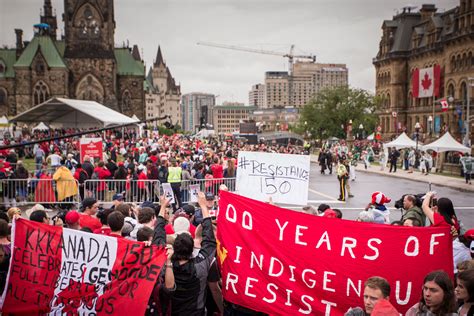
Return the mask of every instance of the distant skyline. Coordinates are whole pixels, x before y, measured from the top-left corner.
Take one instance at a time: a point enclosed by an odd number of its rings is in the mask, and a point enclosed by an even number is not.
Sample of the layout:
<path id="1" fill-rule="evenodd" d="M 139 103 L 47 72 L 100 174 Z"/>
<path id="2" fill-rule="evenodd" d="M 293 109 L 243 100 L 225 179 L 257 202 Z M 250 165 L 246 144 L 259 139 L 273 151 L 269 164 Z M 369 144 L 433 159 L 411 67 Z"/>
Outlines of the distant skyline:
<path id="1" fill-rule="evenodd" d="M 381 26 L 384 20 L 390 19 L 404 6 L 416 6 L 418 11 L 423 3 L 435 3 L 439 13 L 459 5 L 460 0 L 448 0 L 433 1 L 411 0 L 410 5 L 404 0 L 381 1 L 377 0 L 165 0 L 115 0 L 115 19 L 116 23 L 115 40 L 117 46 L 129 42 L 130 47 L 137 43 L 148 70 L 156 56 L 158 45 L 162 48 L 163 56 L 176 82 L 181 84 L 182 93 L 199 92 L 218 94 L 217 104 L 226 101 L 248 103 L 248 94 L 252 85 L 264 82 L 265 71 L 286 71 L 288 67 L 287 58 L 196 45 L 200 41 L 204 41 L 287 53 L 291 45 L 295 43 L 295 54 L 315 54 L 319 63 L 345 63 L 349 69 L 349 85 L 375 92 L 375 71 L 371 59 L 376 56 L 381 35 Z M 43 0 L 0 0 L 0 45 L 15 46 L 14 28 L 22 28 L 24 40 L 30 40 L 33 35 L 32 25 L 39 22 L 40 10 L 43 6 Z M 59 35 L 63 30 L 62 16 L 65 1 L 51 0 L 58 17 Z"/>

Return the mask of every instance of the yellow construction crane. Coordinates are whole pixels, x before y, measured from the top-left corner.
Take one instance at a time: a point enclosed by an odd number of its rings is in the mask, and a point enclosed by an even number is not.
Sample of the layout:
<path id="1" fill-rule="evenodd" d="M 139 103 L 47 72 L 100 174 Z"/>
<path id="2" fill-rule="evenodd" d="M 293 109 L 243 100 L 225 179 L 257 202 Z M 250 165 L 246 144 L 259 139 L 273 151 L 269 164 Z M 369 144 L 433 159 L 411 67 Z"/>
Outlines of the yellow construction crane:
<path id="1" fill-rule="evenodd" d="M 314 62 L 316 61 L 316 55 L 294 55 L 293 50 L 294 52 L 294 45 L 291 45 L 289 53 L 284 53 L 266 50 L 262 50 L 250 48 L 242 47 L 231 45 L 220 44 L 208 42 L 198 42 L 197 45 L 200 45 L 221 48 L 235 50 L 263 54 L 278 56 L 288 58 L 288 72 L 291 77 L 293 70 L 293 63 L 294 59 L 303 59 L 310 60 Z"/>

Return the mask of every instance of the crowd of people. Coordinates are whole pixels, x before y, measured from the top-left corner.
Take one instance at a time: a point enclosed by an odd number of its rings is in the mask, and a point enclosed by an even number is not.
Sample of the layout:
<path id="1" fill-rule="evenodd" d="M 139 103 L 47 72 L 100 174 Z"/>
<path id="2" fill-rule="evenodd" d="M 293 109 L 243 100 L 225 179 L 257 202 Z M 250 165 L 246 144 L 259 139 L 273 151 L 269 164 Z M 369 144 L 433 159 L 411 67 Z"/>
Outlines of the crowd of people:
<path id="1" fill-rule="evenodd" d="M 54 141 L 37 145 L 32 149 L 37 167 L 33 174 L 27 171 L 20 159 L 21 153 L 17 150 L 0 153 L 4 158 L 0 160 L 0 177 L 18 179 L 52 179 L 61 184 L 54 189 L 36 186 L 33 194 L 50 195 L 49 203 L 38 204 L 24 212 L 13 203 L 28 193 L 3 185 L 2 189 L 12 193 L 4 203 L 7 207 L 0 214 L 0 287 L 4 290 L 11 252 L 11 223 L 15 217 L 23 216 L 32 221 L 151 244 L 167 246 L 167 261 L 147 305 L 146 315 L 261 315 L 265 314 L 225 301 L 222 295 L 221 275 L 216 259 L 216 235 L 219 191 L 234 189 L 216 179 L 235 178 L 238 171 L 236 160 L 239 150 L 297 154 L 303 154 L 304 149 L 293 145 L 286 146 L 261 144 L 253 145 L 237 142 L 204 141 L 179 135 L 167 137 L 121 137 L 109 132 L 104 138 L 104 155 L 98 162 L 83 156 L 82 164 L 77 144 L 73 140 L 63 143 Z M 382 192 L 373 192 L 366 209 L 359 214 L 357 221 L 402 226 L 448 226 L 452 233 L 455 282 L 444 271 L 433 271 L 425 277 L 421 299 L 406 315 L 474 315 L 474 271 L 473 250 L 474 230 L 465 228 L 457 217 L 452 201 L 448 198 L 438 197 L 431 191 L 421 196 L 407 194 L 395 203 L 404 213 L 399 221 L 391 222 L 387 206 L 392 200 Z M 366 280 L 360 307 L 351 308 L 345 315 L 399 315 L 389 301 L 391 287 L 383 277 L 375 276 Z M 351 197 L 349 181 L 356 178 L 354 165 L 360 158 L 342 145 L 334 149 L 323 151 L 319 157 L 322 173 L 332 172 L 332 164 L 336 163 L 336 173 L 341 185 L 340 201 Z M 170 206 L 169 200 L 155 191 L 151 196 L 140 193 L 149 189 L 147 185 L 140 187 L 138 181 L 153 180 L 171 184 L 176 202 Z M 209 186 L 203 186 L 196 204 L 181 198 L 188 188 L 181 185 L 185 179 L 208 179 Z M 322 203 L 318 208 L 307 206 L 304 211 L 313 215 L 341 219 L 343 215 L 342 211 Z M 101 205 L 110 183 L 106 180 L 124 180 L 113 188 L 112 205 Z M 57 213 L 53 217 L 47 208 L 58 202 L 73 202 L 68 204 L 57 204 Z M 86 180 L 104 180 L 93 189 L 86 186 Z M 131 181 L 137 181 L 137 191 L 131 190 Z M 132 200 L 133 191 L 139 196 Z M 81 202 L 76 210 L 74 202 Z"/>

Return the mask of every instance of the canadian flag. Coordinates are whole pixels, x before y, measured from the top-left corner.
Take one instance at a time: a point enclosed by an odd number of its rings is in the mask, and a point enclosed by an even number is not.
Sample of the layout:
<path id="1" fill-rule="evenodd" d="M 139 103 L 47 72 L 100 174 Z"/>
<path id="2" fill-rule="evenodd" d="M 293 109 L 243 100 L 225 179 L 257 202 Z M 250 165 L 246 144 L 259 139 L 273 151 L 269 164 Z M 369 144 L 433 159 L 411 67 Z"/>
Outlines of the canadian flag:
<path id="1" fill-rule="evenodd" d="M 439 95 L 440 79 L 440 65 L 436 65 L 430 68 L 416 69 L 413 71 L 412 82 L 412 86 L 413 96 L 416 98 L 436 97 Z"/>
<path id="2" fill-rule="evenodd" d="M 448 101 L 446 99 L 442 99 L 440 100 L 442 111 L 444 112 L 448 111 L 449 105 Z"/>

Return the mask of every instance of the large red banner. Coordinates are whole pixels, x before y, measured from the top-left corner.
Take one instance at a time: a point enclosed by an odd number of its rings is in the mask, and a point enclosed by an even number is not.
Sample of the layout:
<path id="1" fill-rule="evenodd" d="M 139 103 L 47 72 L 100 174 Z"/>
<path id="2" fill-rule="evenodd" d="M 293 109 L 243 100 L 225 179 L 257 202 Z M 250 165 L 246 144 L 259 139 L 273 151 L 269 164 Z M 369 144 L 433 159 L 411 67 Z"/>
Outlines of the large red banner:
<path id="1" fill-rule="evenodd" d="M 342 315 L 351 307 L 363 307 L 363 284 L 370 276 L 380 276 L 386 278 L 391 286 L 390 302 L 402 313 L 420 300 L 423 277 L 431 271 L 441 269 L 453 275 L 453 268 L 451 235 L 448 228 L 417 228 L 365 223 L 316 216 L 284 209 L 228 192 L 221 192 L 217 224 L 218 254 L 223 276 L 223 292 L 225 299 L 236 304 L 273 315 Z"/>
<path id="2" fill-rule="evenodd" d="M 29 315 L 52 313 L 56 315 L 143 315 L 153 288 L 166 258 L 165 249 L 156 247 L 146 247 L 141 243 L 52 226 L 26 220 L 20 219 L 15 221 L 12 234 L 14 236 L 11 261 L 7 282 L 2 298 L 2 312 L 6 314 Z"/>

